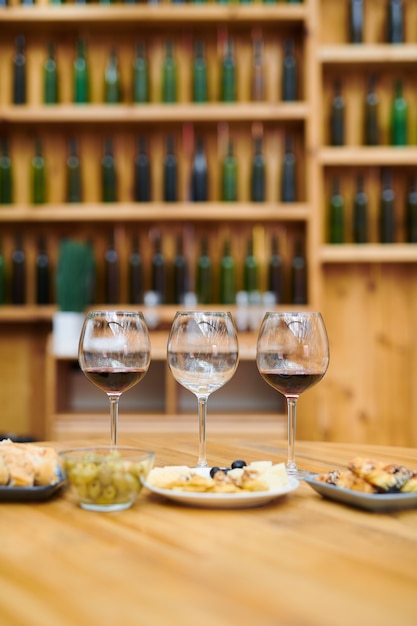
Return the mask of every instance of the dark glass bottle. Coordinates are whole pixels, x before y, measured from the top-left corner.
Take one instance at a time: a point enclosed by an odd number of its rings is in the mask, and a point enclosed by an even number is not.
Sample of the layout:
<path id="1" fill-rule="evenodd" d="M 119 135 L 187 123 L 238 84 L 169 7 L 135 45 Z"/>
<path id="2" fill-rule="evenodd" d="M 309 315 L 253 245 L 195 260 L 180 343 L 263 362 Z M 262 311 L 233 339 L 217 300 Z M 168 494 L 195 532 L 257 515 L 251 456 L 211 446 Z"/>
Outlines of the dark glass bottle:
<path id="1" fill-rule="evenodd" d="M 403 4 L 402 0 L 389 0 L 388 6 L 387 33 L 387 42 L 393 44 L 399 44 L 404 43 L 404 27 Z"/>
<path id="2" fill-rule="evenodd" d="M 42 144 L 38 138 L 35 143 L 35 153 L 31 162 L 32 186 L 32 200 L 34 204 L 42 204 L 46 202 L 46 185 L 45 166 L 45 162 L 42 151 Z"/>
<path id="3" fill-rule="evenodd" d="M 104 143 L 104 153 L 101 161 L 102 179 L 102 201 L 107 203 L 117 202 L 117 190 L 116 169 L 115 158 L 114 158 L 112 141 L 110 139 L 106 139 Z"/>
<path id="4" fill-rule="evenodd" d="M 252 237 L 248 240 L 247 249 L 247 254 L 244 261 L 243 276 L 244 274 L 244 290 L 248 293 L 255 292 L 259 290 L 259 264 L 254 254 L 253 245 L 253 241 Z"/>
<path id="5" fill-rule="evenodd" d="M 397 80 L 395 86 L 395 92 L 391 112 L 391 142 L 393 146 L 403 146 L 407 145 L 408 117 L 408 105 L 406 100 L 403 95 L 403 85 L 401 80 Z"/>
<path id="6" fill-rule="evenodd" d="M 379 238 L 381 243 L 395 243 L 395 194 L 393 189 L 391 172 L 388 170 L 384 170 L 382 177 L 382 187 L 380 199 L 379 231 Z"/>
<path id="7" fill-rule="evenodd" d="M 46 244 L 44 237 L 40 237 L 38 243 L 38 251 L 36 259 L 36 304 L 41 305 L 48 305 L 50 302 L 50 267 Z"/>
<path id="8" fill-rule="evenodd" d="M 350 43 L 355 44 L 359 44 L 363 42 L 363 0 L 350 0 Z"/>
<path id="9" fill-rule="evenodd" d="M 6 282 L 5 269 L 5 265 L 2 247 L 0 246 L 0 305 L 2 305 L 6 303 Z"/>
<path id="10" fill-rule="evenodd" d="M 166 290 L 167 286 L 166 277 L 166 265 L 164 256 L 162 250 L 162 244 L 161 237 L 159 236 L 155 238 L 154 253 L 152 259 L 152 273 L 151 277 L 152 281 L 152 289 L 156 294 L 158 298 L 158 304 L 164 304 L 166 301 Z"/>
<path id="11" fill-rule="evenodd" d="M 132 242 L 132 246 L 131 253 L 129 257 L 129 302 L 132 304 L 142 304 L 143 302 L 144 289 L 143 270 L 143 266 L 142 259 L 139 248 L 138 237 L 134 236 Z"/>
<path id="12" fill-rule="evenodd" d="M 86 56 L 86 49 L 85 42 L 81 39 L 76 42 L 76 56 L 73 65 L 73 99 L 75 104 L 84 104 L 89 102 L 89 85 L 88 66 Z"/>
<path id="13" fill-rule="evenodd" d="M 278 240 L 276 236 L 273 236 L 271 243 L 271 253 L 268 264 L 268 291 L 274 294 L 276 304 L 280 304 L 283 300 L 283 266 L 282 259 L 279 253 Z"/>
<path id="14" fill-rule="evenodd" d="M 375 146 L 379 144 L 379 117 L 378 113 L 379 105 L 379 100 L 376 91 L 376 79 L 375 75 L 370 75 L 368 82 L 368 89 L 365 104 L 364 129 L 364 144 L 370 146 Z"/>
<path id="15" fill-rule="evenodd" d="M 222 65 L 221 80 L 221 100 L 224 102 L 236 102 L 236 67 L 232 40 L 228 39 Z"/>
<path id="16" fill-rule="evenodd" d="M 173 264 L 173 272 L 174 304 L 184 304 L 185 297 L 189 290 L 189 272 L 188 263 L 183 251 L 183 241 L 181 236 L 178 235 L 176 245 L 176 253 Z"/>
<path id="17" fill-rule="evenodd" d="M 235 304 L 236 300 L 236 270 L 234 258 L 231 254 L 230 241 L 227 239 L 224 245 L 224 250 L 220 265 L 220 304 Z"/>
<path id="18" fill-rule="evenodd" d="M 23 35 L 19 35 L 15 41 L 15 54 L 13 60 L 13 103 L 17 105 L 26 104 L 26 66 L 25 43 L 25 38 Z"/>
<path id="19" fill-rule="evenodd" d="M 307 275 L 306 260 L 304 254 L 302 239 L 297 239 L 295 244 L 293 260 L 291 266 L 291 296 L 292 304 L 301 305 L 307 304 Z"/>
<path id="20" fill-rule="evenodd" d="M 138 152 L 135 161 L 135 201 L 140 202 L 150 202 L 150 190 L 151 186 L 150 175 L 150 161 L 147 153 L 145 137 L 140 137 L 138 143 Z"/>
<path id="21" fill-rule="evenodd" d="M 263 153 L 263 142 L 261 137 L 256 137 L 254 143 L 254 153 L 252 162 L 251 181 L 251 200 L 254 202 L 265 202 L 265 161 Z"/>
<path id="22" fill-rule="evenodd" d="M 13 305 L 24 305 L 26 301 L 26 255 L 23 246 L 21 233 L 17 233 L 15 240 L 15 246 L 12 253 L 11 266 L 11 301 Z"/>
<path id="23" fill-rule="evenodd" d="M 0 156 L 0 204 L 11 204 L 13 201 L 12 167 L 12 162 L 9 153 L 9 148 L 7 139 L 4 138 L 2 142 L 2 152 Z"/>
<path id="24" fill-rule="evenodd" d="M 43 99 L 45 104 L 57 104 L 58 100 L 58 89 L 57 66 L 55 58 L 55 47 L 53 42 L 49 42 L 47 50 L 47 57 L 43 65 Z"/>
<path id="25" fill-rule="evenodd" d="M 112 233 L 109 240 L 108 246 L 105 252 L 105 302 L 108 304 L 115 304 L 119 303 L 120 293 L 119 261 L 119 257 L 116 248 L 114 234 Z"/>
<path id="26" fill-rule="evenodd" d="M 290 135 L 286 135 L 285 140 L 285 146 L 282 165 L 281 190 L 281 198 L 282 202 L 296 202 L 296 160 L 293 145 L 293 139 Z"/>
<path id="27" fill-rule="evenodd" d="M 294 49 L 294 41 L 291 39 L 286 39 L 284 43 L 284 55 L 282 73 L 282 101 L 297 101 L 297 64 Z"/>
<path id="28" fill-rule="evenodd" d="M 105 75 L 104 79 L 105 87 L 105 102 L 108 104 L 116 104 L 120 102 L 120 75 L 119 71 L 117 53 L 113 48 L 110 52 L 107 64 L 105 70 Z"/>
<path id="29" fill-rule="evenodd" d="M 164 202 L 176 202 L 178 198 L 177 197 L 177 160 L 174 148 L 174 139 L 170 136 L 168 136 L 166 144 L 166 154 L 164 162 Z"/>
<path id="30" fill-rule="evenodd" d="M 408 191 L 407 195 L 406 206 L 406 238 L 407 242 L 412 243 L 417 243 L 417 183 L 414 177 L 410 182 Z"/>
<path id="31" fill-rule="evenodd" d="M 229 141 L 227 152 L 222 165 L 222 201 L 233 202 L 237 201 L 237 162 L 234 153 L 233 142 Z"/>
<path id="32" fill-rule="evenodd" d="M 334 83 L 334 94 L 331 107 L 331 138 L 330 136 L 332 146 L 344 146 L 345 121 L 345 102 L 342 93 L 341 81 L 337 79 Z"/>
<path id="33" fill-rule="evenodd" d="M 68 153 L 66 164 L 67 174 L 67 203 L 78 203 L 82 201 L 81 171 L 77 143 L 75 139 L 71 139 L 69 142 Z"/>
<path id="34" fill-rule="evenodd" d="M 353 242 L 360 244 L 368 242 L 368 198 L 364 188 L 363 178 L 360 175 L 357 180 L 357 186 L 353 206 Z"/>
<path id="35" fill-rule="evenodd" d="M 329 217 L 329 242 L 332 244 L 341 244 L 345 242 L 345 210 L 344 199 L 340 191 L 339 179 L 335 178 L 332 183 L 332 193 L 330 198 Z"/>
<path id="36" fill-rule="evenodd" d="M 205 154 L 203 141 L 202 138 L 197 138 L 196 143 L 196 147 L 192 166 L 191 181 L 191 200 L 197 202 L 204 202 L 208 200 L 208 177 L 207 162 Z"/>
<path id="37" fill-rule="evenodd" d="M 252 75 L 251 82 L 251 97 L 252 101 L 257 102 L 263 101 L 265 98 L 265 82 L 263 56 L 263 43 L 261 38 L 254 40 L 253 53 Z"/>
<path id="38" fill-rule="evenodd" d="M 201 244 L 201 253 L 198 259 L 197 266 L 196 288 L 197 294 L 197 300 L 199 304 L 212 304 L 212 263 L 208 251 L 208 245 L 207 238 L 203 237 Z"/>
<path id="39" fill-rule="evenodd" d="M 162 68 L 162 103 L 175 103 L 177 100 L 177 67 L 173 52 L 173 45 L 171 41 L 167 41 L 165 49 L 165 55 Z"/>
<path id="40" fill-rule="evenodd" d="M 145 46 L 142 42 L 136 45 L 136 52 L 133 67 L 133 103 L 145 103 L 149 102 L 149 74 L 148 63 L 145 52 Z"/>
<path id="41" fill-rule="evenodd" d="M 208 98 L 207 93 L 207 65 L 204 53 L 204 42 L 198 39 L 195 44 L 195 53 L 193 65 L 193 101 L 196 103 L 206 103 Z"/>

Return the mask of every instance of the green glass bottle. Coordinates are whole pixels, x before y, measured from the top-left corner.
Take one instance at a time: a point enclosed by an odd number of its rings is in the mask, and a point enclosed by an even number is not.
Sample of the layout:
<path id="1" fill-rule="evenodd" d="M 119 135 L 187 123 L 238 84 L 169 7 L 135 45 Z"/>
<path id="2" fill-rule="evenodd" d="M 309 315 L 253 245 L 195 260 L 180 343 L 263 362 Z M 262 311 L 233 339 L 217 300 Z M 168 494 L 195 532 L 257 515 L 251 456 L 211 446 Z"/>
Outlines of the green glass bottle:
<path id="1" fill-rule="evenodd" d="M 350 0 L 350 16 L 349 14 L 350 22 L 350 33 L 350 43 L 359 44 L 363 42 L 363 0 Z"/>
<path id="2" fill-rule="evenodd" d="M 222 200 L 229 202 L 237 202 L 237 162 L 234 153 L 233 142 L 229 140 L 228 149 L 222 164 Z"/>
<path id="3" fill-rule="evenodd" d="M 282 71 L 282 99 L 284 102 L 297 101 L 297 63 L 294 48 L 294 42 L 291 38 L 284 41 L 284 55 Z"/>
<path id="4" fill-rule="evenodd" d="M 73 101 L 77 104 L 84 104 L 89 102 L 89 85 L 88 66 L 86 56 L 86 46 L 84 41 L 80 39 L 76 44 L 76 56 L 73 65 Z"/>
<path id="5" fill-rule="evenodd" d="M 252 76 L 251 79 L 251 98 L 253 102 L 260 102 L 265 100 L 265 81 L 263 55 L 263 44 L 262 39 L 259 38 L 254 41 L 253 50 Z"/>
<path id="6" fill-rule="evenodd" d="M 120 293 L 119 257 L 116 247 L 114 233 L 112 233 L 109 239 L 108 247 L 105 252 L 104 260 L 105 270 L 105 302 L 108 304 L 115 304 L 119 303 Z"/>
<path id="7" fill-rule="evenodd" d="M 152 289 L 158 297 L 158 304 L 164 304 L 166 301 L 166 292 L 167 286 L 166 267 L 165 258 L 162 251 L 162 240 L 160 236 L 157 236 L 154 244 L 154 253 L 152 257 L 151 279 Z"/>
<path id="8" fill-rule="evenodd" d="M 197 294 L 197 300 L 199 304 L 212 304 L 212 263 L 208 251 L 208 246 L 207 237 L 203 237 L 201 244 L 201 252 L 197 264 L 196 288 Z"/>
<path id="9" fill-rule="evenodd" d="M 22 236 L 21 233 L 17 233 L 15 237 L 15 246 L 12 253 L 11 264 L 11 301 L 13 305 L 24 305 L 26 302 L 26 255 L 23 246 Z"/>
<path id="10" fill-rule="evenodd" d="M 236 300 L 236 270 L 234 258 L 231 254 L 230 241 L 226 240 L 224 244 L 224 250 L 220 265 L 220 304 L 235 304 Z"/>
<path id="11" fill-rule="evenodd" d="M 278 240 L 276 235 L 273 235 L 271 242 L 271 253 L 268 264 L 268 291 L 274 294 L 276 304 L 280 304 L 283 300 L 283 264 L 281 256 L 279 252 Z"/>
<path id="12" fill-rule="evenodd" d="M 77 142 L 73 137 L 69 142 L 68 149 L 68 154 L 66 164 L 67 192 L 66 202 L 70 203 L 78 203 L 82 201 L 81 169 Z"/>
<path id="13" fill-rule="evenodd" d="M 12 204 L 13 200 L 13 192 L 12 169 L 12 162 L 9 153 L 9 147 L 7 139 L 4 138 L 2 142 L 2 152 L 0 158 L 0 204 Z"/>
<path id="14" fill-rule="evenodd" d="M 334 83 L 334 94 L 331 107 L 331 124 L 330 128 L 331 134 L 331 146 L 344 146 L 345 120 L 345 103 L 342 92 L 341 81 L 337 79 Z"/>
<path id="15" fill-rule="evenodd" d="M 206 103 L 208 98 L 207 91 L 208 88 L 207 83 L 207 65 L 204 53 L 204 42 L 198 39 L 195 44 L 195 54 L 193 64 L 193 101 L 196 103 Z"/>
<path id="16" fill-rule="evenodd" d="M 139 247 L 138 236 L 133 236 L 131 253 L 129 257 L 129 302 L 132 304 L 142 304 L 143 302 L 144 283 L 143 278 L 143 265 Z"/>
<path id="17" fill-rule="evenodd" d="M 417 185 L 416 178 L 413 178 L 410 182 L 406 202 L 406 239 L 408 243 L 417 243 Z"/>
<path id="18" fill-rule="evenodd" d="M 173 263 L 173 286 L 174 292 L 173 296 L 174 304 L 184 304 L 186 295 L 189 291 L 189 274 L 188 263 L 183 251 L 183 243 L 182 236 L 178 235 L 176 243 L 176 252 Z"/>
<path id="19" fill-rule="evenodd" d="M 173 103 L 177 102 L 177 67 L 173 52 L 173 45 L 171 41 L 167 41 L 165 49 L 165 55 L 162 67 L 162 103 Z"/>
<path id="20" fill-rule="evenodd" d="M 228 39 L 226 46 L 226 50 L 223 59 L 221 75 L 221 100 L 226 103 L 236 101 L 236 67 L 232 40 Z"/>
<path id="21" fill-rule="evenodd" d="M 368 198 L 364 189 L 364 185 L 362 176 L 357 177 L 357 186 L 353 206 L 353 242 L 360 244 L 368 242 Z"/>
<path id="22" fill-rule="evenodd" d="M 199 136 L 196 141 L 196 147 L 192 166 L 191 181 L 191 200 L 195 202 L 206 202 L 208 199 L 208 173 L 206 156 L 205 155 L 203 139 Z"/>
<path id="23" fill-rule="evenodd" d="M 289 135 L 285 135 L 285 143 L 282 166 L 281 183 L 281 199 L 284 203 L 296 201 L 296 159 L 293 146 L 293 138 Z"/>
<path id="24" fill-rule="evenodd" d="M 403 4 L 402 0 L 389 0 L 388 7 L 387 32 L 387 43 L 396 44 L 400 44 L 404 43 L 404 25 Z"/>
<path id="25" fill-rule="evenodd" d="M 31 161 L 32 195 L 32 202 L 35 204 L 44 204 L 46 201 L 46 186 L 45 163 L 42 150 L 42 144 L 38 138 L 35 143 L 35 153 Z"/>
<path id="26" fill-rule="evenodd" d="M 265 202 L 265 161 L 263 153 L 263 144 L 261 136 L 254 139 L 254 154 L 252 162 L 251 181 L 251 200 L 254 202 Z"/>
<path id="27" fill-rule="evenodd" d="M 102 180 L 102 201 L 105 203 L 117 202 L 117 191 L 116 168 L 115 160 L 113 150 L 113 145 L 111 140 L 107 138 L 104 143 L 104 150 L 101 162 Z"/>
<path id="28" fill-rule="evenodd" d="M 244 291 L 250 294 L 251 293 L 259 291 L 259 263 L 254 255 L 253 244 L 253 240 L 251 236 L 247 245 L 247 253 L 244 262 L 243 274 L 244 278 Z"/>
<path id="29" fill-rule="evenodd" d="M 5 264 L 3 252 L 1 244 L 0 245 L 0 305 L 4 305 L 6 302 L 6 277 Z"/>
<path id="30" fill-rule="evenodd" d="M 134 192 L 135 201 L 140 202 L 150 202 L 150 191 L 151 187 L 150 174 L 150 161 L 147 153 L 145 137 L 140 137 L 138 143 L 138 152 L 135 161 L 135 194 Z"/>
<path id="31" fill-rule="evenodd" d="M 164 202 L 177 202 L 177 159 L 175 154 L 174 141 L 173 137 L 169 136 L 168 135 L 166 145 L 166 152 L 163 172 L 164 176 L 163 181 L 164 179 Z"/>
<path id="32" fill-rule="evenodd" d="M 303 305 L 307 304 L 307 269 L 302 240 L 301 238 L 297 238 L 294 248 L 294 254 L 291 266 L 291 303 L 297 305 Z"/>
<path id="33" fill-rule="evenodd" d="M 391 110 L 391 144 L 394 146 L 403 146 L 407 145 L 408 123 L 408 105 L 406 100 L 403 95 L 403 85 L 401 80 L 397 80 L 395 86 L 395 92 Z"/>
<path id="34" fill-rule="evenodd" d="M 136 52 L 133 67 L 133 103 L 145 103 L 149 102 L 149 74 L 148 63 L 145 51 L 145 46 L 142 42 L 136 45 Z"/>
<path id="35" fill-rule="evenodd" d="M 47 57 L 43 65 L 43 99 L 45 104 L 57 104 L 58 100 L 58 90 L 57 67 L 55 56 L 55 47 L 53 42 L 49 42 L 47 50 Z"/>
<path id="36" fill-rule="evenodd" d="M 388 170 L 384 170 L 382 176 L 382 188 L 380 198 L 379 232 L 379 238 L 380 242 L 386 244 L 395 242 L 395 194 L 393 189 L 391 172 Z"/>
<path id="37" fill-rule="evenodd" d="M 376 91 L 376 79 L 375 75 L 370 75 L 368 82 L 368 89 L 365 104 L 364 129 L 364 144 L 368 146 L 377 146 L 379 143 L 379 100 Z"/>
<path id="38" fill-rule="evenodd" d="M 120 103 L 120 75 L 119 71 L 117 53 L 113 48 L 110 52 L 108 61 L 105 70 L 105 75 L 104 79 L 105 85 L 105 102 L 108 104 L 116 104 Z"/>
<path id="39" fill-rule="evenodd" d="M 38 250 L 35 263 L 36 283 L 36 296 L 35 300 L 37 305 L 46 305 L 50 304 L 50 265 L 45 239 L 42 235 L 38 241 Z"/>
<path id="40" fill-rule="evenodd" d="M 339 179 L 335 178 L 334 177 L 332 185 L 332 192 L 330 200 L 329 215 L 329 242 L 332 244 L 341 244 L 345 242 L 345 214 L 344 199 L 340 191 Z"/>
<path id="41" fill-rule="evenodd" d="M 25 38 L 22 34 L 16 37 L 15 44 L 15 54 L 13 60 L 13 103 L 16 105 L 26 104 L 26 66 L 25 43 Z"/>

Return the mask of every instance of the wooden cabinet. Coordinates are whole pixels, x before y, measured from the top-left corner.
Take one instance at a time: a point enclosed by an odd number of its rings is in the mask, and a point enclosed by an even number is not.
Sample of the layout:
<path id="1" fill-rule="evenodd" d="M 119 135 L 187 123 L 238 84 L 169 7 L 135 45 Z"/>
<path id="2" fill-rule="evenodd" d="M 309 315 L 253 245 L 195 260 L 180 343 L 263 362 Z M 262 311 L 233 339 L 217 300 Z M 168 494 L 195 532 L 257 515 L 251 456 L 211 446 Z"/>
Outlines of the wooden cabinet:
<path id="1" fill-rule="evenodd" d="M 417 59 L 417 1 L 404 0 L 404 45 L 386 44 L 387 0 L 364 0 L 363 44 L 349 43 L 349 0 L 306 0 L 299 4 L 255 2 L 251 5 L 187 4 L 48 5 L 45 1 L 26 8 L 11 0 L 9 6 L 0 10 L 0 135 L 8 137 L 14 169 L 14 204 L 0 207 L 3 252 L 6 263 L 12 252 L 16 232 L 23 231 L 28 264 L 27 306 L 17 308 L 21 328 L 40 326 L 45 347 L 42 362 L 48 372 L 48 385 L 36 417 L 28 419 L 27 429 L 43 435 L 41 412 L 55 416 L 56 392 L 64 386 L 72 365 L 54 358 L 46 348 L 54 306 L 35 306 L 34 265 L 38 235 L 46 235 L 52 267 L 56 264 L 59 241 L 66 236 L 91 239 L 98 265 L 96 302 L 104 302 L 103 258 L 110 236 L 114 235 L 120 263 L 120 304 L 128 304 L 128 262 L 133 236 L 138 237 L 145 269 L 145 290 L 150 289 L 150 267 L 155 237 L 162 234 L 164 256 L 172 263 L 177 234 L 183 235 L 193 285 L 201 238 L 207 235 L 214 268 L 214 291 L 218 294 L 218 268 L 224 241 L 230 236 L 238 271 L 238 288 L 242 288 L 242 269 L 248 238 L 252 235 L 260 269 L 260 290 L 267 289 L 267 267 L 273 235 L 278 235 L 285 272 L 285 289 L 280 307 L 291 308 L 290 269 L 296 239 L 303 238 L 308 274 L 307 307 L 323 311 L 331 342 L 331 365 L 324 380 L 300 402 L 299 437 L 416 445 L 417 433 L 413 418 L 417 409 L 417 396 L 413 384 L 416 341 L 412 330 L 416 311 L 417 255 L 415 244 L 405 243 L 404 206 L 407 185 L 417 166 L 415 63 Z M 392 171 L 397 216 L 395 244 L 381 244 L 378 240 L 378 219 L 381 173 L 386 167 Z M 389 146 L 390 107 L 396 78 L 402 79 L 409 108 L 409 139 L 407 147 Z M 85 39 L 91 72 L 91 104 L 72 104 L 72 62 L 78 37 Z M 210 180 L 209 202 L 196 204 L 190 200 L 190 176 L 195 137 L 204 137 Z M 83 203 L 70 205 L 65 202 L 65 163 L 68 141 L 73 136 L 79 141 L 84 188 Z M 380 111 L 380 146 L 363 146 L 363 111 L 369 74 L 376 74 Z M 11 104 L 11 71 L 15 37 L 25 34 L 28 74 L 27 105 Z M 143 105 L 132 104 L 132 68 L 135 44 L 144 41 L 150 65 L 150 103 Z M 151 203 L 135 203 L 133 164 L 140 136 L 145 137 L 152 166 Z M 47 204 L 31 204 L 29 170 L 36 137 L 41 137 L 49 176 Z M 359 246 L 352 241 L 352 206 L 357 176 L 362 175 L 369 200 L 369 242 Z M 328 244 L 329 198 L 333 178 L 338 176 L 345 201 L 346 244 Z M 285 134 L 293 135 L 297 165 L 297 202 L 283 203 L 279 193 Z M 249 182 L 254 136 L 262 134 L 267 167 L 265 203 L 251 203 Z M 112 137 L 117 166 L 118 194 L 116 203 L 102 203 L 100 163 L 105 137 Z M 42 105 L 42 69 L 48 41 L 55 41 L 61 98 L 57 106 Z M 192 103 L 192 61 L 196 39 L 204 40 L 209 70 L 208 103 Z M 162 195 L 162 164 L 168 135 L 173 136 L 178 160 L 179 202 L 166 204 Z M 226 38 L 233 39 L 237 68 L 237 102 L 224 104 L 220 97 L 220 70 Z M 178 103 L 161 105 L 161 71 L 166 41 L 173 42 L 178 71 Z M 281 101 L 283 49 L 285 39 L 293 38 L 298 69 L 298 99 L 292 103 Z M 221 201 L 221 165 L 229 139 L 233 139 L 239 170 L 237 202 L 227 203 Z M 345 103 L 345 145 L 333 148 L 329 138 L 330 109 L 335 80 L 341 79 Z M 103 104 L 104 72 L 111 48 L 118 53 L 123 97 L 118 105 Z M 252 102 L 250 90 L 254 39 L 263 40 L 265 79 L 265 101 Z M 176 395 L 163 369 L 163 356 L 158 356 L 166 404 L 156 412 L 176 411 Z M 1 336 L 6 338 L 15 307 L 0 307 Z M 161 313 L 168 323 L 173 310 L 168 306 Z"/>

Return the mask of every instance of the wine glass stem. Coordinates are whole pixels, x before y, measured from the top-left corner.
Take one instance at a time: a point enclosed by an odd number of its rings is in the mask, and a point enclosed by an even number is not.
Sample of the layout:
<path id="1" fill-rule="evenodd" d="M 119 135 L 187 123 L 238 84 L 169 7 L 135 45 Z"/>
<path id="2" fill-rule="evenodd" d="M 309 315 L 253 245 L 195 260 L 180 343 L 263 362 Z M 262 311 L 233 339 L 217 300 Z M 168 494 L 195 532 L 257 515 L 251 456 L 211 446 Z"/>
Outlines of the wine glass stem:
<path id="1" fill-rule="evenodd" d="M 206 452 L 206 418 L 207 404 L 208 396 L 204 396 L 198 395 L 198 409 L 199 431 L 199 455 L 197 463 L 197 467 L 207 467 Z"/>
<path id="2" fill-rule="evenodd" d="M 112 445 L 116 446 L 118 442 L 118 414 L 119 396 L 109 396 L 110 404 L 110 417 L 111 437 L 111 441 Z"/>
<path id="3" fill-rule="evenodd" d="M 288 422 L 288 449 L 287 470 L 288 474 L 293 474 L 297 473 L 297 467 L 295 459 L 295 448 L 296 426 L 296 408 L 297 398 L 293 397 L 288 397 L 287 400 Z"/>

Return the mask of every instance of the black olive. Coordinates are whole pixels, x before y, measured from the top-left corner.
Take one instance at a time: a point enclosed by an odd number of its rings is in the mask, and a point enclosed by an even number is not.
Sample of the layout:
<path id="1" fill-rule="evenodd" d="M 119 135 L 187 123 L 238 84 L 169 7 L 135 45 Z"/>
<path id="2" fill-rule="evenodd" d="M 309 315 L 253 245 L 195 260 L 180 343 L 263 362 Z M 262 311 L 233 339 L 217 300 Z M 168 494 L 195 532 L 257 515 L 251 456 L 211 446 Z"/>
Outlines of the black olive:
<path id="1" fill-rule="evenodd" d="M 215 474 L 219 471 L 222 471 L 220 467 L 215 466 L 210 469 L 210 477 L 213 478 Z"/>
<path id="2" fill-rule="evenodd" d="M 231 465 L 231 469 L 242 468 L 248 465 L 247 464 L 244 460 L 235 460 Z"/>

